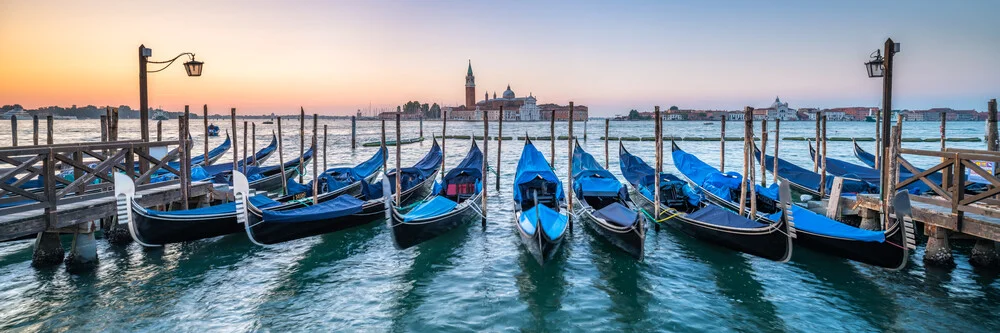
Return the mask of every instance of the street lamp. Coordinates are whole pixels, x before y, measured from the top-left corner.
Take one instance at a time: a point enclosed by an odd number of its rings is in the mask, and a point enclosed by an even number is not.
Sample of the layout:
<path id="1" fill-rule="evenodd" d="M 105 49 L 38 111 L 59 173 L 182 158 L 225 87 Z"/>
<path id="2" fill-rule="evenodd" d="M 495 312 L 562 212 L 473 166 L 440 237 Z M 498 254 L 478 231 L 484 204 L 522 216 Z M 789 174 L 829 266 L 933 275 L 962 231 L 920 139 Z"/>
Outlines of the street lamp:
<path id="1" fill-rule="evenodd" d="M 894 54 L 900 51 L 900 44 L 893 42 L 890 37 L 885 41 L 884 48 L 885 59 L 883 59 L 878 49 L 873 53 L 872 60 L 865 63 L 870 78 L 883 78 L 883 98 L 881 128 L 881 143 L 879 147 L 880 157 L 880 180 L 881 198 L 883 203 L 887 204 L 893 189 L 887 188 L 891 175 L 888 167 L 891 156 L 889 156 L 888 149 L 890 141 L 890 126 L 892 110 L 891 98 L 892 82 L 893 62 Z"/>
<path id="2" fill-rule="evenodd" d="M 141 45 L 139 47 L 139 82 L 140 106 L 141 140 L 145 142 L 149 142 L 148 113 L 148 102 L 147 73 L 153 73 L 163 71 L 171 65 L 178 59 L 183 56 L 188 56 L 190 60 L 183 64 L 186 72 L 188 76 L 195 77 L 201 76 L 204 62 L 196 61 L 194 53 L 186 52 L 182 53 L 167 61 L 151 61 L 147 58 L 151 57 L 152 50 Z M 160 68 L 155 70 L 147 70 L 147 64 L 153 64 L 164 65 Z"/>
<path id="3" fill-rule="evenodd" d="M 869 78 L 879 78 L 884 76 L 884 61 L 881 55 L 881 50 L 877 50 L 870 56 L 873 60 L 865 63 L 866 67 L 868 71 Z"/>

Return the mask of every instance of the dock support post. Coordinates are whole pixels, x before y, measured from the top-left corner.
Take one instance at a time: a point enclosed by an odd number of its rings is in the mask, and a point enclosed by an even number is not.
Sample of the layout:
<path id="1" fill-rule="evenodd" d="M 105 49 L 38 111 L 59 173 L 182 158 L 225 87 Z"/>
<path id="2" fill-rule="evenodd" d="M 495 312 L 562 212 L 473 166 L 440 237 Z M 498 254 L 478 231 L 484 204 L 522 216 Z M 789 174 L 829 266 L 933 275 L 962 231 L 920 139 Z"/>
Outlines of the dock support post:
<path id="1" fill-rule="evenodd" d="M 17 148 L 18 144 L 18 136 L 17 121 L 16 116 L 11 116 L 10 121 L 11 119 L 12 139 L 12 146 Z"/>
<path id="2" fill-rule="evenodd" d="M 499 193 L 500 189 L 500 171 L 502 152 L 502 129 L 504 113 L 503 111 L 503 107 L 501 104 L 499 111 L 498 124 L 497 147 L 497 160 L 495 173 L 496 177 L 495 186 L 496 191 Z M 485 151 L 484 154 L 485 157 Z"/>
<path id="3" fill-rule="evenodd" d="M 927 225 L 926 229 L 928 233 L 928 239 L 923 260 L 926 264 L 944 267 L 953 267 L 955 266 L 948 237 L 948 230 L 935 226 Z"/>
<path id="4" fill-rule="evenodd" d="M 33 145 L 37 146 L 39 142 L 39 120 L 37 115 L 33 115 Z M 106 135 L 106 117 L 102 116 L 103 121 L 102 122 L 102 132 L 105 137 Z"/>
<path id="5" fill-rule="evenodd" d="M 101 142 L 107 142 L 108 140 L 107 122 L 108 120 L 106 115 L 100 115 L 101 127 Z M 34 144 L 37 145 L 38 134 L 37 133 L 38 126 L 37 120 L 37 116 L 34 117 L 35 124 L 34 133 L 35 131 L 34 138 L 35 140 Z"/>
<path id="6" fill-rule="evenodd" d="M 1000 265 L 1000 254 L 997 249 L 996 242 L 985 239 L 977 239 L 971 252 L 970 263 L 975 266 L 984 267 L 996 266 Z M 1000 150 L 1000 142 L 998 142 L 997 115 L 997 104 L 996 99 L 991 99 L 988 103 L 988 117 L 986 138 L 987 146 L 987 150 L 994 152 Z"/>
<path id="7" fill-rule="evenodd" d="M 588 130 L 587 132 L 587 130 L 588 120 L 585 120 L 584 123 L 584 140 L 587 141 Z"/>
<path id="8" fill-rule="evenodd" d="M 353 151 L 356 147 L 356 116 L 351 116 L 351 148 Z"/>
<path id="9" fill-rule="evenodd" d="M 65 255 L 65 250 L 62 246 L 60 239 L 59 233 L 55 232 L 40 232 L 36 237 L 32 258 L 32 265 L 37 267 L 40 266 L 47 266 L 61 263 Z"/>
<path id="10" fill-rule="evenodd" d="M 70 252 L 66 260 L 66 265 L 84 265 L 98 261 L 97 252 L 97 246 L 94 232 L 96 228 L 93 222 L 80 225 L 74 234 L 72 244 L 70 248 Z"/>
<path id="11" fill-rule="evenodd" d="M 859 227 L 861 229 L 875 231 L 881 230 L 881 225 L 879 219 L 880 215 L 878 211 L 869 209 L 859 209 L 859 216 L 861 217 L 861 221 Z"/>
<path id="12" fill-rule="evenodd" d="M 881 111 L 877 114 L 876 121 L 876 137 L 875 162 L 874 169 L 880 169 L 881 163 L 881 150 L 882 138 L 880 133 L 881 131 L 881 124 L 882 118 Z"/>

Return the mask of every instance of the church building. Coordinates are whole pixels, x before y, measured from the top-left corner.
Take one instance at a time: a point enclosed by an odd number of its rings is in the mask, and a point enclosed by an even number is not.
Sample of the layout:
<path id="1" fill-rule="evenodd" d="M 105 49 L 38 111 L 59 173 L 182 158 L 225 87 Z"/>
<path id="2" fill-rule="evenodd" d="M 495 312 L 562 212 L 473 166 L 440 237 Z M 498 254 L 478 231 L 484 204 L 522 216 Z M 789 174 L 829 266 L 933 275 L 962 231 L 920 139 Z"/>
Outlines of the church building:
<path id="1" fill-rule="evenodd" d="M 511 121 L 535 121 L 548 120 L 549 116 L 543 117 L 543 111 L 556 111 L 557 120 L 567 120 L 562 118 L 568 118 L 568 112 L 559 112 L 569 108 L 553 104 L 545 104 L 553 110 L 544 109 L 537 104 L 537 99 L 531 94 L 525 97 L 517 97 L 509 84 L 499 98 L 494 90 L 492 98 L 488 92 L 484 92 L 484 100 L 475 101 L 476 88 L 474 76 L 470 61 L 465 79 L 465 105 L 457 107 L 443 108 L 448 114 L 448 118 L 454 120 L 482 120 L 484 114 L 491 120 L 498 120 L 501 106 L 502 106 L 504 120 Z M 587 119 L 588 107 L 579 105 L 574 107 L 574 119 Z"/>

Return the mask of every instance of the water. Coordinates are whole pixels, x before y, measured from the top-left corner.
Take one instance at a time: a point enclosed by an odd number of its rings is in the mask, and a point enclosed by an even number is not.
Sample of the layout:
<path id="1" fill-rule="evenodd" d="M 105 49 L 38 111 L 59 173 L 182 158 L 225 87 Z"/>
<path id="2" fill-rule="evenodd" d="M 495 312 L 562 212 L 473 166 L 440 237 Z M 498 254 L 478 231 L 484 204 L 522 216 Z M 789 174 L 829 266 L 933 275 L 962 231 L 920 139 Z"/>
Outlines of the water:
<path id="1" fill-rule="evenodd" d="M 267 247 L 253 246 L 243 233 L 149 250 L 136 245 L 116 246 L 98 240 L 99 262 L 94 269 L 71 273 L 65 267 L 31 268 L 31 241 L 0 243 L 0 331 L 635 331 L 948 331 L 987 332 L 1000 328 L 1000 284 L 997 272 L 975 269 L 968 265 L 969 242 L 954 244 L 956 268 L 949 270 L 923 266 L 923 240 L 906 270 L 890 272 L 796 247 L 792 262 L 780 264 L 720 248 L 667 229 L 647 234 L 646 261 L 638 262 L 612 248 L 578 225 L 554 261 L 540 268 L 520 244 L 512 224 L 511 181 L 523 141 L 504 141 L 500 193 L 490 192 L 487 228 L 475 223 L 406 251 L 395 250 L 384 222 Z M 349 121 L 323 121 L 329 128 L 328 165 L 352 165 L 372 156 L 375 147 L 360 147 L 351 153 Z M 95 141 L 99 121 L 56 121 L 56 143 Z M 665 127 L 667 135 L 718 137 L 719 126 L 692 122 L 669 122 Z M 830 122 L 829 136 L 873 136 L 875 124 Z M 612 122 L 611 136 L 651 136 L 651 122 Z M 548 135 L 548 123 L 505 123 L 504 136 Z M 781 156 L 803 166 L 810 166 L 804 142 L 781 141 Z M 581 143 L 603 162 L 603 120 L 589 123 L 589 140 Z M 718 142 L 679 142 L 682 147 L 716 165 Z M 284 129 L 285 159 L 298 157 L 298 123 L 290 120 Z M 982 137 L 983 123 L 949 123 L 949 137 Z M 938 137 L 938 123 L 905 123 L 904 137 Z M 468 149 L 469 140 L 447 140 L 447 165 L 458 163 Z M 813 136 L 812 122 L 784 122 L 781 136 Z M 425 153 L 431 142 L 402 146 L 402 165 L 411 165 Z M 482 123 L 450 122 L 448 135 L 482 133 Z M 850 142 L 829 142 L 829 156 L 852 161 Z M 653 142 L 624 142 L 632 153 L 652 161 Z M 359 141 L 378 140 L 378 122 L 359 122 Z M 556 141 L 557 172 L 565 178 L 567 141 Z M 122 120 L 121 138 L 138 138 L 138 121 Z M 729 142 L 726 161 L 732 171 L 739 163 L 738 142 Z M 271 125 L 258 125 L 258 148 L 268 143 Z M 10 126 L 0 122 L 0 146 L 10 146 Z M 176 139 L 176 121 L 164 122 L 164 138 Z M 19 125 L 22 145 L 30 141 L 30 120 Z M 417 136 L 418 122 L 405 122 L 403 138 Z M 440 132 L 440 122 L 426 121 L 424 136 Z M 907 148 L 938 149 L 939 143 L 903 143 Z M 619 176 L 615 145 L 612 141 L 610 170 Z M 742 123 L 730 122 L 729 136 L 741 136 Z M 984 143 L 947 143 L 951 147 L 982 148 Z M 496 164 L 496 141 L 489 144 L 489 162 Z M 549 141 L 536 141 L 542 153 L 549 155 Z M 914 160 L 918 166 L 929 166 L 935 159 Z M 202 131 L 201 121 L 191 123 L 194 134 Z M 559 123 L 556 132 L 565 136 L 566 123 Z M 666 153 L 665 169 L 675 171 Z M 210 146 L 217 146 L 224 138 L 211 138 Z M 231 152 L 217 163 L 231 162 Z M 229 123 L 216 121 L 225 130 Z M 574 132 L 583 133 L 583 123 Z"/>

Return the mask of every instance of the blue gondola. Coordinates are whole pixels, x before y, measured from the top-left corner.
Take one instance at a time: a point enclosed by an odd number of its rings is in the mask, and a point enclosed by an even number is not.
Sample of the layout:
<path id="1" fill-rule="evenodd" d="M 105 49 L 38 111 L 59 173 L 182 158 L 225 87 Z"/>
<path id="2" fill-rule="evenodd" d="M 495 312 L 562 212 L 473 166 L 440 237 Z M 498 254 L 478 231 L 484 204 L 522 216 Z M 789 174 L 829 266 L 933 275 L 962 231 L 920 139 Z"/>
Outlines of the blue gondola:
<path id="1" fill-rule="evenodd" d="M 872 168 L 874 168 L 876 157 L 872 154 L 865 151 L 855 142 L 853 143 L 854 149 L 854 155 L 866 165 Z M 977 194 L 987 190 L 987 184 L 975 182 L 966 182 L 965 192 L 968 194 Z M 899 166 L 899 179 L 903 180 L 911 177 L 915 174 L 907 169 Z M 933 181 L 940 186 L 943 180 L 941 172 L 936 172 L 927 176 L 928 179 Z M 925 169 L 916 168 L 915 172 L 920 173 L 925 171 Z M 926 188 L 926 184 L 922 184 L 922 181 L 917 181 L 922 185 Z M 828 163 L 833 159 L 827 159 Z M 812 147 L 809 148 L 812 152 Z"/>
<path id="2" fill-rule="evenodd" d="M 249 185 L 245 177 L 239 172 L 234 173 L 234 188 L 236 199 L 237 221 L 242 224 L 251 241 L 259 245 L 271 244 L 338 231 L 370 223 L 384 217 L 389 204 L 389 198 L 393 193 L 396 170 L 390 170 L 378 184 L 361 183 L 361 192 L 357 195 L 344 193 L 313 204 L 311 197 L 303 198 L 292 203 L 276 207 L 260 207 L 250 198 Z M 442 155 L 441 150 L 436 141 L 430 151 L 414 167 L 402 169 L 402 185 L 401 200 L 404 205 L 425 197 L 431 192 L 434 184 L 434 178 L 440 166 Z"/>
<path id="3" fill-rule="evenodd" d="M 820 196 L 820 186 L 822 178 L 819 174 L 800 167 L 783 159 L 777 158 L 778 174 L 779 177 L 786 179 L 790 182 L 791 187 L 798 191 L 818 197 Z M 878 193 L 878 185 L 870 183 L 866 181 L 858 179 L 845 178 L 843 182 L 842 193 Z M 775 164 L 775 157 L 764 154 L 764 157 L 766 170 L 773 172 Z M 829 174 L 826 178 L 825 188 L 826 186 L 825 197 L 828 197 L 832 190 L 833 183 L 835 176 Z M 756 160 L 760 160 L 761 151 L 755 146 L 755 151 L 754 156 Z"/>
<path id="4" fill-rule="evenodd" d="M 207 130 L 208 136 L 215 137 L 219 136 L 220 129 L 217 125 L 213 124 L 210 124 L 207 128 Z"/>
<path id="5" fill-rule="evenodd" d="M 791 216 L 796 228 L 796 243 L 820 251 L 852 260 L 895 270 L 902 269 L 908 261 L 909 250 L 915 249 L 915 243 L 912 222 L 901 217 L 909 215 L 909 198 L 905 191 L 901 191 L 895 195 L 893 208 L 896 218 L 887 226 L 885 231 L 871 231 L 858 228 L 833 220 L 796 205 L 791 205 Z M 672 156 L 675 167 L 683 173 L 691 185 L 699 188 L 708 200 L 715 204 L 735 211 L 740 209 L 738 201 L 733 194 L 738 191 L 743 177 L 735 172 L 722 173 L 672 143 Z M 758 205 L 757 217 L 761 220 L 773 223 L 781 218 L 782 212 L 776 211 L 770 204 Z M 774 201 L 775 186 L 767 188 L 756 185 L 758 202 Z"/>
<path id="6" fill-rule="evenodd" d="M 628 198 L 628 191 L 615 176 L 601 166 L 590 154 L 583 150 L 580 144 L 576 142 L 572 157 L 573 179 L 573 186 L 574 194 L 577 199 L 574 203 L 574 216 L 578 217 L 581 222 L 611 244 L 627 253 L 640 261 L 644 258 L 645 220 L 638 212 L 637 208 Z"/>
<path id="7" fill-rule="evenodd" d="M 781 262 L 789 261 L 792 253 L 792 240 L 796 229 L 783 217 L 779 217 L 777 223 L 763 223 L 744 217 L 722 208 L 706 204 L 697 190 L 670 173 L 660 173 L 660 197 L 659 204 L 661 215 L 654 218 L 691 236 L 735 250 Z M 629 183 L 630 198 L 651 218 L 655 215 L 654 196 L 656 185 L 655 170 L 638 157 L 631 154 L 620 143 L 619 158 L 622 173 Z"/>
<path id="8" fill-rule="evenodd" d="M 459 226 L 482 216 L 480 212 L 480 201 L 482 197 L 482 168 L 484 161 L 483 154 L 474 140 L 466 156 L 456 167 L 451 169 L 442 179 L 440 183 L 436 183 L 431 195 L 407 212 L 403 212 L 399 207 L 393 206 L 387 224 L 391 231 L 395 245 L 399 249 L 405 249 L 414 246 L 443 234 Z"/>
<path id="9" fill-rule="evenodd" d="M 830 174 L 846 178 L 862 180 L 871 184 L 881 184 L 881 172 L 875 169 L 858 165 L 841 160 L 827 157 L 825 160 L 826 170 Z M 912 194 L 923 194 L 931 191 L 930 187 L 924 183 L 919 181 L 905 186 L 905 190 Z M 941 173 L 927 175 L 928 179 L 941 186 Z M 810 152 L 811 159 L 815 164 L 817 155 L 810 141 L 808 144 Z M 911 178 L 913 174 L 904 170 L 899 170 L 899 177 L 902 179 Z M 822 164 L 816 164 L 818 169 L 822 168 Z"/>
<path id="10" fill-rule="evenodd" d="M 562 243 L 568 224 L 568 217 L 561 207 L 564 202 L 564 194 L 561 182 L 549 165 L 542 154 L 535 148 L 530 139 L 526 139 L 516 170 L 513 192 L 514 218 L 514 224 L 524 245 L 540 265 L 551 259 Z"/>

